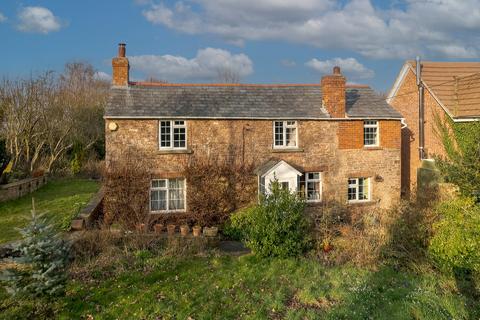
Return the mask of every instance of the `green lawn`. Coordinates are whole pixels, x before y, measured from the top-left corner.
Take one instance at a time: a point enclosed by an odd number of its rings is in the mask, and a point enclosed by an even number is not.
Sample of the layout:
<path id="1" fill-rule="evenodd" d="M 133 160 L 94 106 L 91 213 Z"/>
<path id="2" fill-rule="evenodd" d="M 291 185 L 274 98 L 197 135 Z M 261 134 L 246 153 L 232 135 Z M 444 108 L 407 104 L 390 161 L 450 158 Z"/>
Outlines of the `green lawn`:
<path id="1" fill-rule="evenodd" d="M 61 228 L 67 228 L 72 217 L 75 214 L 89 201 L 91 197 L 99 188 L 99 183 L 91 180 L 70 178 L 50 181 L 44 186 L 32 193 L 16 200 L 0 203 L 0 243 L 11 241 L 19 238 L 19 232 L 14 228 L 23 226 L 28 222 L 32 205 L 32 197 L 35 198 L 37 213 L 46 213 L 46 216 L 50 218 Z"/>
<path id="2" fill-rule="evenodd" d="M 96 281 L 70 281 L 66 298 L 61 303 L 60 319 L 81 319 L 93 314 L 94 319 L 191 319 L 251 319 L 466 319 L 478 319 L 479 314 L 478 305 L 472 305 L 472 299 L 462 295 L 454 279 L 435 274 L 419 275 L 401 272 L 385 267 L 375 272 L 352 267 L 326 267 L 315 261 L 304 259 L 260 259 L 250 255 L 241 257 L 217 256 L 176 259 L 160 257 L 137 259 L 127 272 L 114 276 L 107 276 L 97 269 Z"/>

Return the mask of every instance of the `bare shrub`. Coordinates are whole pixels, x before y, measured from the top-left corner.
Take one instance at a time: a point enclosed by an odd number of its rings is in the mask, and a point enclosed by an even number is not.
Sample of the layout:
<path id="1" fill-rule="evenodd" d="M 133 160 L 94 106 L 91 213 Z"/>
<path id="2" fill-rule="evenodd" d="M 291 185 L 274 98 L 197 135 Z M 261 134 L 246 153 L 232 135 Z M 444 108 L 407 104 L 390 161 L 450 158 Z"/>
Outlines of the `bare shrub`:
<path id="1" fill-rule="evenodd" d="M 189 209 L 190 221 L 202 225 L 219 225 L 224 223 L 229 216 L 229 214 L 239 208 L 247 206 L 255 199 L 257 183 L 253 173 L 253 164 L 239 164 L 226 161 L 210 160 L 203 160 L 193 158 L 187 165 L 185 169 L 185 175 L 189 185 L 189 191 L 187 195 L 187 200 Z"/>
<path id="2" fill-rule="evenodd" d="M 382 263 L 386 263 L 401 268 L 407 268 L 415 271 L 426 266 L 428 242 L 432 234 L 432 226 L 437 217 L 434 208 L 435 202 L 423 199 L 414 199 L 410 201 L 403 201 L 389 209 L 371 208 L 364 208 L 360 210 L 353 210 L 341 204 L 325 205 L 314 216 L 316 220 L 317 249 L 316 254 L 325 264 L 337 264 L 352 263 L 358 266 L 367 267 L 375 267 Z M 324 239 L 328 239 L 333 247 L 332 251 L 324 253 Z"/>
<path id="3" fill-rule="evenodd" d="M 143 155 L 135 150 L 131 149 L 123 152 L 114 159 L 110 159 L 106 166 L 105 180 L 104 184 L 105 188 L 104 214 L 104 220 L 107 225 L 117 221 L 123 228 L 132 229 L 139 223 L 148 223 L 149 187 L 151 176 L 148 163 Z"/>

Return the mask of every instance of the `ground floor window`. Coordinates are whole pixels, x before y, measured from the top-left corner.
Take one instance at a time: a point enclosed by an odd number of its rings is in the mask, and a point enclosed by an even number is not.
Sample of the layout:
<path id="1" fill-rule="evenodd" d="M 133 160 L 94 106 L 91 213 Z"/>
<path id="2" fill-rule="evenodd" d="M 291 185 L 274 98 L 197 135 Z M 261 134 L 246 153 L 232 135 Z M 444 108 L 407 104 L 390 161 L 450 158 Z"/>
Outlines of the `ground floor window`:
<path id="1" fill-rule="evenodd" d="M 317 172 L 315 173 L 306 173 L 306 200 L 312 202 L 321 201 L 322 188 L 321 173 Z"/>
<path id="2" fill-rule="evenodd" d="M 370 200 L 370 179 L 368 178 L 363 177 L 359 178 L 349 178 L 348 181 L 348 201 L 366 201 Z"/>
<path id="3" fill-rule="evenodd" d="M 185 179 L 181 178 L 176 178 L 174 179 L 155 179 L 151 181 L 150 194 L 150 208 L 151 212 L 174 211 L 181 211 L 185 210 Z"/>
<path id="4" fill-rule="evenodd" d="M 305 197 L 306 202 L 318 202 L 322 200 L 322 176 L 321 172 L 305 172 L 299 179 L 299 194 Z"/>

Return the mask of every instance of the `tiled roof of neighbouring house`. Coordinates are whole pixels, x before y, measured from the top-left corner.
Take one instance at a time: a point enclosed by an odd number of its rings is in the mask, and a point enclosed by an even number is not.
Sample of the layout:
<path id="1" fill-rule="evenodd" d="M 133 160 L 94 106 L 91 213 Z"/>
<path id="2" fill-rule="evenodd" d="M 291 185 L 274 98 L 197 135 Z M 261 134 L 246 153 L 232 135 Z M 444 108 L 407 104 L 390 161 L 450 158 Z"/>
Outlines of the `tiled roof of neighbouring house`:
<path id="1" fill-rule="evenodd" d="M 159 84 L 155 85 L 140 85 L 136 84 L 125 88 L 112 87 L 109 101 L 105 113 L 105 118 L 206 118 L 233 119 L 237 118 L 258 119 L 321 119 L 330 117 L 327 112 L 322 106 L 322 94 L 320 85 L 214 85 L 180 85 Z M 401 118 L 400 114 L 391 107 L 369 87 L 363 86 L 347 86 L 346 93 L 347 103 L 346 110 L 348 117 L 375 118 Z"/>
<path id="2" fill-rule="evenodd" d="M 428 87 L 455 118 L 459 118 L 480 117 L 480 62 L 440 62 L 422 61 L 422 79 Z M 415 73 L 416 61 L 408 61 Z"/>

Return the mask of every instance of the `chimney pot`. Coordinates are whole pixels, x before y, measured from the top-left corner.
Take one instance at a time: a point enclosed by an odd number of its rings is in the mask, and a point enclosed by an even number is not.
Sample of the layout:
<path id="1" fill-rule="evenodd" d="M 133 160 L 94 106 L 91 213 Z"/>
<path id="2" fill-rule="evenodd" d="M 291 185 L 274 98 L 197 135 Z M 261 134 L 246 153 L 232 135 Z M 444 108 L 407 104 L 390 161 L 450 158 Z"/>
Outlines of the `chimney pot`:
<path id="1" fill-rule="evenodd" d="M 118 57 L 125 57 L 126 55 L 126 44 L 124 43 L 119 43 L 118 46 Z"/>
<path id="2" fill-rule="evenodd" d="M 337 75 L 341 75 L 341 70 L 339 66 L 334 66 L 333 69 L 333 74 Z"/>

